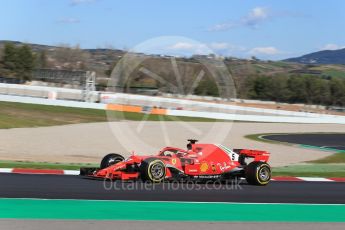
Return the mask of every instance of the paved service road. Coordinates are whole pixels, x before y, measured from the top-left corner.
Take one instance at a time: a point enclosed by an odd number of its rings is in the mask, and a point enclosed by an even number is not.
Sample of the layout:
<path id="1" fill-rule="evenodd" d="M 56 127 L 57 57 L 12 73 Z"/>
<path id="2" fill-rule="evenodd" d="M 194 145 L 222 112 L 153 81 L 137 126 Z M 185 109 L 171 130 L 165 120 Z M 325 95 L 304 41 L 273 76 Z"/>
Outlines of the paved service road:
<path id="1" fill-rule="evenodd" d="M 306 230 L 324 229 L 343 230 L 345 226 L 345 223 L 273 223 L 251 222 L 237 222 L 233 223 L 225 222 L 173 222 L 151 221 L 92 221 L 86 220 L 78 221 L 46 220 L 0 220 L 0 228 L 7 230 L 20 230 L 24 229 L 29 230 L 58 230 L 62 229 L 67 230 L 92 230 L 96 229 L 109 230 L 131 230 L 135 229 L 146 230 L 158 229 L 169 230 L 183 229 L 194 230 L 222 230 L 226 229 L 247 230 L 265 230 L 269 229 L 282 230 L 289 230 L 293 229 Z"/>
<path id="2" fill-rule="evenodd" d="M 316 203 L 339 204 L 345 204 L 345 183 L 337 182 L 272 182 L 266 186 L 252 186 L 241 182 L 240 187 L 220 185 L 218 183 L 214 188 L 212 184 L 202 185 L 180 184 L 173 184 L 169 183 L 150 185 L 146 185 L 140 182 L 119 182 L 105 184 L 110 190 L 105 190 L 103 181 L 87 179 L 77 176 L 49 175 L 38 175 L 12 174 L 2 173 L 0 176 L 0 197 L 11 198 L 35 198 L 58 199 L 78 199 L 101 200 L 132 200 L 155 201 L 188 201 L 211 202 L 238 202 L 261 203 Z"/>

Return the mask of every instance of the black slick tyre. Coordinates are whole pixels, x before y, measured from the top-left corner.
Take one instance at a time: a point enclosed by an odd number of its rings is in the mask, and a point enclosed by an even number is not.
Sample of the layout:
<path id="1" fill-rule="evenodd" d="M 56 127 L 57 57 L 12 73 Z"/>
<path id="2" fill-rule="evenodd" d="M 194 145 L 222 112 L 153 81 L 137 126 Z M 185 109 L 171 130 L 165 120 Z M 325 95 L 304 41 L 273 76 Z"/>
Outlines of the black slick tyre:
<path id="1" fill-rule="evenodd" d="M 271 168 L 268 163 L 262 162 L 251 162 L 250 164 L 246 166 L 245 173 L 245 177 L 247 182 L 252 185 L 261 185 L 259 186 L 267 185 L 271 179 Z"/>
<path id="2" fill-rule="evenodd" d="M 119 162 L 124 161 L 125 158 L 122 155 L 114 153 L 110 153 L 103 157 L 103 158 L 100 164 L 100 168 L 103 169 L 115 164 Z"/>
<path id="3" fill-rule="evenodd" d="M 149 182 L 158 183 L 162 182 L 165 178 L 166 174 L 166 167 L 163 161 L 159 159 L 155 158 L 148 158 L 143 161 L 140 166 L 140 173 L 141 179 L 145 182 Z"/>

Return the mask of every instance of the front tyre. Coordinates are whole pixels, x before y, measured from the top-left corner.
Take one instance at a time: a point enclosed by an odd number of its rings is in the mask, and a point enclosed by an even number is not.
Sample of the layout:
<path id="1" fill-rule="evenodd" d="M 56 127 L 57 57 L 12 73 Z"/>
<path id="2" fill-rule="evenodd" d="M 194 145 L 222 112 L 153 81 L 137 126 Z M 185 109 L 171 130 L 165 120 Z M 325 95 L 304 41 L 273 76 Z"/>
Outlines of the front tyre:
<path id="1" fill-rule="evenodd" d="M 155 182 L 153 183 L 158 183 L 162 182 L 165 178 L 166 174 L 166 167 L 164 163 L 164 162 L 159 159 L 155 158 L 150 158 L 143 161 L 140 166 L 141 175 L 141 179 L 144 181 Z"/>
<path id="2" fill-rule="evenodd" d="M 268 184 L 271 178 L 271 168 L 268 163 L 262 162 L 252 162 L 246 167 L 245 172 L 245 177 L 248 183 L 254 185 L 258 185 L 262 186 Z"/>
<path id="3" fill-rule="evenodd" d="M 124 161 L 125 158 L 122 155 L 114 153 L 109 153 L 111 154 L 108 154 L 104 157 L 103 158 L 100 164 L 100 168 L 103 169 L 115 164 L 119 162 Z"/>

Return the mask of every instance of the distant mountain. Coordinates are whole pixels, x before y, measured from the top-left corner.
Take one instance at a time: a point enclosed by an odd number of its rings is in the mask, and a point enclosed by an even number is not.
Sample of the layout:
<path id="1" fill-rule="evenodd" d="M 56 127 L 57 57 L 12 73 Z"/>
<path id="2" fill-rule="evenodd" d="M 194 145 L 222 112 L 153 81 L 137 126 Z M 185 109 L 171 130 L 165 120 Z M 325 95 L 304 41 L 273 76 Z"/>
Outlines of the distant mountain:
<path id="1" fill-rule="evenodd" d="M 345 64 L 345 47 L 344 49 L 334 50 L 325 50 L 316 52 L 301 56 L 301 57 L 290 58 L 283 61 L 305 64 Z"/>

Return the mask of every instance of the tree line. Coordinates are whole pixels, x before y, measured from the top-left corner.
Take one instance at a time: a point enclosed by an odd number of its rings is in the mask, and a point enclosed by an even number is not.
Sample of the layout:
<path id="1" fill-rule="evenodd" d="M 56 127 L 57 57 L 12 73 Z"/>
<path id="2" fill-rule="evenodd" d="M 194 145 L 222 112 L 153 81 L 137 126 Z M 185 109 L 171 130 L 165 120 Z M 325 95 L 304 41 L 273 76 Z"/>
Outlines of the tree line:
<path id="1" fill-rule="evenodd" d="M 326 77 L 307 75 L 295 75 L 289 76 L 283 75 L 285 76 L 252 76 L 247 79 L 246 86 L 247 90 L 244 96 L 250 99 L 267 100 L 280 102 L 293 103 L 318 104 L 320 105 L 345 106 L 345 78 Z"/>
<path id="2" fill-rule="evenodd" d="M 50 57 L 54 59 L 54 63 L 48 62 L 48 56 L 45 50 L 33 52 L 30 46 L 25 44 L 18 46 L 12 43 L 5 43 L 4 48 L 0 52 L 0 76 L 7 77 L 17 78 L 23 80 L 31 80 L 33 70 L 43 68 L 53 68 L 57 67 L 68 70 L 86 70 L 88 69 L 85 63 L 89 55 L 80 49 L 78 45 L 75 47 L 70 47 L 66 45 L 56 49 L 54 53 Z"/>
<path id="3" fill-rule="evenodd" d="M 19 78 L 23 80 L 30 80 L 32 72 L 35 67 L 36 63 L 36 56 L 28 45 L 18 46 L 18 47 L 10 43 L 5 43 L 2 56 L 0 60 L 0 73 L 2 76 Z"/>

